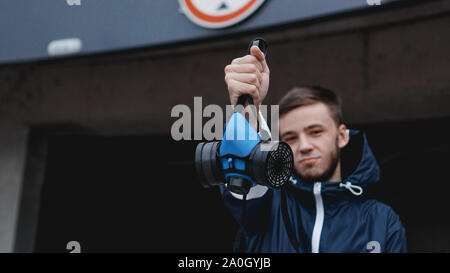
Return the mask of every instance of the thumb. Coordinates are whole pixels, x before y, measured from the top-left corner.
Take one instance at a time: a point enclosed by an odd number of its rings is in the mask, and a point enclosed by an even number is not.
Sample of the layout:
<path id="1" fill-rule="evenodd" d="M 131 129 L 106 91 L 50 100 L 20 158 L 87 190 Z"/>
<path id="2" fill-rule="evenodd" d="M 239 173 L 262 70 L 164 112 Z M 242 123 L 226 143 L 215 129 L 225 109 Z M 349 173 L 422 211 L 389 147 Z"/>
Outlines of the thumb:
<path id="1" fill-rule="evenodd" d="M 250 55 L 254 56 L 261 62 L 263 62 L 265 59 L 265 57 L 261 50 L 260 50 L 258 46 L 252 46 L 250 50 Z"/>
<path id="2" fill-rule="evenodd" d="M 253 56 L 254 56 L 262 63 L 263 67 L 263 72 L 267 72 L 268 71 L 268 67 L 266 61 L 265 62 L 265 57 L 262 51 L 256 46 L 252 46 L 250 50 L 250 54 Z"/>

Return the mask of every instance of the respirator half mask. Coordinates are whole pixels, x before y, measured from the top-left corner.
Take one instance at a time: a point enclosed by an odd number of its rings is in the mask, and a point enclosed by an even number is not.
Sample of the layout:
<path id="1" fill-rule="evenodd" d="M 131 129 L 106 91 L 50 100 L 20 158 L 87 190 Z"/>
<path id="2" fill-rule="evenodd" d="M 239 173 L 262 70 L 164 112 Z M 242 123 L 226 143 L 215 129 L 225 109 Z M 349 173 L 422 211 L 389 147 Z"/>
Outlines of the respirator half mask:
<path id="1" fill-rule="evenodd" d="M 236 107 L 234 112 L 228 121 L 226 125 L 222 141 L 204 142 L 198 144 L 195 153 L 195 162 L 197 174 L 200 179 L 202 185 L 206 188 L 223 184 L 231 191 L 238 194 L 246 195 L 252 186 L 256 184 L 263 185 L 273 189 L 281 188 L 290 178 L 293 168 L 293 154 L 288 144 L 278 141 L 263 140 L 253 127 L 249 123 L 243 114 L 237 108 L 243 109 L 247 102 L 255 110 L 252 98 L 248 95 L 243 95 L 238 100 L 236 106 L 241 105 L 242 107 Z M 250 48 L 256 44 L 266 56 L 267 53 L 267 44 L 262 38 L 257 38 L 251 42 L 248 48 L 248 54 L 250 54 Z M 256 111 L 254 111 L 257 118 Z"/>

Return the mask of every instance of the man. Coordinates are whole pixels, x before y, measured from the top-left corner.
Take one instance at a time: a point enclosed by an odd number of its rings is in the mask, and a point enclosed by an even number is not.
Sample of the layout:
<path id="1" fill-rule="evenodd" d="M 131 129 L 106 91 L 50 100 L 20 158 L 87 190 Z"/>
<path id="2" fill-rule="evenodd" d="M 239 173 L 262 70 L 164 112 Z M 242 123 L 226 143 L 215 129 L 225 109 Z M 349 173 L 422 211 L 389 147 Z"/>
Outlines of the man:
<path id="1" fill-rule="evenodd" d="M 294 156 L 294 172 L 289 182 L 280 190 L 273 190 L 260 185 L 252 187 L 247 197 L 246 220 L 242 224 L 245 228 L 246 252 L 358 252 L 362 253 L 397 252 L 406 252 L 406 243 L 405 230 L 398 216 L 389 206 L 374 200 L 368 200 L 363 197 L 364 188 L 378 181 L 380 173 L 378 165 L 363 133 L 347 129 L 342 120 L 340 99 L 330 90 L 316 86 L 307 86 L 292 89 L 279 101 L 280 117 L 279 123 L 281 140 L 289 144 Z M 225 78 L 232 106 L 236 103 L 238 97 L 244 94 L 251 94 L 257 107 L 261 104 L 267 93 L 269 85 L 269 69 L 261 51 L 254 45 L 248 55 L 235 59 L 225 69 Z M 221 192 L 225 203 L 237 220 L 241 222 L 242 196 L 231 192 L 222 185 Z"/>

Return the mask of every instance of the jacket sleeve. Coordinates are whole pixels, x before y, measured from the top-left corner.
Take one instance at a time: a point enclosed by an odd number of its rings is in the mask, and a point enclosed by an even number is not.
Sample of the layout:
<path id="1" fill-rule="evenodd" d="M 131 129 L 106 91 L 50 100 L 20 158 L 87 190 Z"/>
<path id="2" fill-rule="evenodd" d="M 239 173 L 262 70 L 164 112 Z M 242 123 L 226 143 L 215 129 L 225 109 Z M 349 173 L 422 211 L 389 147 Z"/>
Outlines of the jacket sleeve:
<path id="1" fill-rule="evenodd" d="M 386 236 L 386 243 L 384 253 L 406 253 L 407 251 L 406 236 L 406 232 L 404 227 L 398 215 L 391 209 L 390 209 L 388 217 L 388 224 Z"/>
<path id="2" fill-rule="evenodd" d="M 246 218 L 244 224 L 245 226 L 250 222 L 254 215 L 264 207 L 264 204 L 266 204 L 272 200 L 273 190 L 261 185 L 256 185 L 251 188 L 247 196 L 246 201 Z M 242 225 L 242 201 L 242 195 L 235 194 L 228 190 L 224 185 L 220 185 L 220 191 L 225 204 L 233 216 L 240 225 Z"/>

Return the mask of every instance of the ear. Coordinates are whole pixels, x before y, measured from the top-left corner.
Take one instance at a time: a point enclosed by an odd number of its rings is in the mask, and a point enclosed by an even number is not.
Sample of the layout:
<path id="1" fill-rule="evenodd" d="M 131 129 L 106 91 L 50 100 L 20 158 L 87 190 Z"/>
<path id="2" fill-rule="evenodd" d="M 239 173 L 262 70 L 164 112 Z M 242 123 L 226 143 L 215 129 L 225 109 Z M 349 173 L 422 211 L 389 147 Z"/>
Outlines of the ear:
<path id="1" fill-rule="evenodd" d="M 338 145 L 341 150 L 343 148 L 348 144 L 349 140 L 349 136 L 347 132 L 347 128 L 346 125 L 342 124 L 338 126 Z"/>

